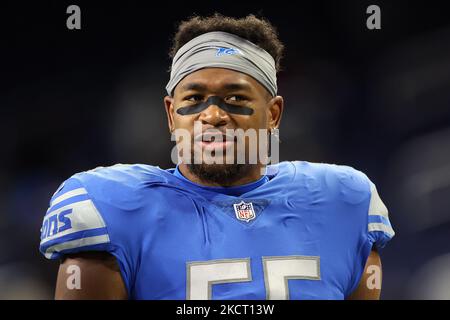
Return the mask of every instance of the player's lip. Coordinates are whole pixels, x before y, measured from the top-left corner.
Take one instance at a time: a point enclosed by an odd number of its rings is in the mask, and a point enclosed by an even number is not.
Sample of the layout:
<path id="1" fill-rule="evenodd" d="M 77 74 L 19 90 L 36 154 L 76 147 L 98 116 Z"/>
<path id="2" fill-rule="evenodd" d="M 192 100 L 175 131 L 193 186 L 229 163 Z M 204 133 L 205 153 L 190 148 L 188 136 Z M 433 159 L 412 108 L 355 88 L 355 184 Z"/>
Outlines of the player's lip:
<path id="1" fill-rule="evenodd" d="M 208 142 L 206 143 L 215 142 L 224 142 L 229 141 L 231 142 L 236 140 L 236 136 L 227 134 L 219 130 L 208 130 L 198 135 L 193 139 L 197 142 Z M 215 139 L 219 136 L 221 136 L 221 140 L 215 141 Z"/>

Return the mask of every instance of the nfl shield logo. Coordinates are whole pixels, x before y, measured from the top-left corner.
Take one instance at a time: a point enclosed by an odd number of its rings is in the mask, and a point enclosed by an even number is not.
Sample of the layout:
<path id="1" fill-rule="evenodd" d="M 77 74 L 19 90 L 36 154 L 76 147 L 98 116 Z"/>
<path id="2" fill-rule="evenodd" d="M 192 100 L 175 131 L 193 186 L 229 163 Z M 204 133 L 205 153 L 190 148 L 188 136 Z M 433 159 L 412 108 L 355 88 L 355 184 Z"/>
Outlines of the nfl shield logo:
<path id="1" fill-rule="evenodd" d="M 234 203 L 234 208 L 236 215 L 237 219 L 248 222 L 256 217 L 253 207 L 252 203 L 246 203 L 243 201 L 239 202 L 241 203 L 235 204 Z"/>

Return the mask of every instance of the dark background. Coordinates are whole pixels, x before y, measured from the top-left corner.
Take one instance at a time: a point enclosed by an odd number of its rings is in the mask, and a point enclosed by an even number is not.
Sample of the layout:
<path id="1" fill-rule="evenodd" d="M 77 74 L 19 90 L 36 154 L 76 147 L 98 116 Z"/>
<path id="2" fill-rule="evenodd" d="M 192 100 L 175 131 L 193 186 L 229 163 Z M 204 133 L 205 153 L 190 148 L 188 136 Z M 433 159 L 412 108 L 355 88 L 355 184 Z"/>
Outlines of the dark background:
<path id="1" fill-rule="evenodd" d="M 388 208 L 396 236 L 381 253 L 384 270 L 382 297 L 386 299 L 412 299 L 450 298 L 450 18 L 444 1 L 335 1 L 251 2 L 245 1 L 165 2 L 36 1 L 31 3 L 13 1 L 0 3 L 0 70 L 0 299 L 31 298 L 44 299 L 52 297 L 58 263 L 46 260 L 38 251 L 40 226 L 51 196 L 60 183 L 76 172 L 117 163 L 148 163 L 166 168 L 173 166 L 170 160 L 171 145 L 162 100 L 171 62 L 167 55 L 177 23 L 193 14 L 210 14 L 217 11 L 226 15 L 241 17 L 251 13 L 262 14 L 276 26 L 286 47 L 283 69 L 278 78 L 279 94 L 285 97 L 286 106 L 280 131 L 280 160 L 302 160 L 350 165 L 366 173 L 377 186 L 381 196 Z M 68 30 L 66 8 L 73 3 L 81 7 L 81 30 Z M 366 8 L 373 3 L 381 7 L 381 30 L 368 30 Z"/>

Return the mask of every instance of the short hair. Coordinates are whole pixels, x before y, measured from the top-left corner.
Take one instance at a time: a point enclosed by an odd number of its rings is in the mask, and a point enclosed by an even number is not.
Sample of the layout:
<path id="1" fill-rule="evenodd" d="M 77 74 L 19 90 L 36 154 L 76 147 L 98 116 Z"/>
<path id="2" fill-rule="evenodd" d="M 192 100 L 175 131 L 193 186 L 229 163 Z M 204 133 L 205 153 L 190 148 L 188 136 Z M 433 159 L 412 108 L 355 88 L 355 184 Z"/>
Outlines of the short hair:
<path id="1" fill-rule="evenodd" d="M 219 13 L 204 17 L 195 15 L 184 21 L 180 22 L 176 33 L 173 39 L 173 43 L 169 55 L 172 59 L 178 50 L 185 44 L 194 38 L 202 34 L 215 31 L 221 31 L 231 33 L 252 42 L 266 51 L 274 58 L 276 71 L 280 71 L 280 62 L 283 55 L 284 47 L 283 43 L 278 38 L 278 34 L 276 29 L 269 21 L 264 18 L 259 18 L 252 14 L 242 18 L 236 18 L 225 16 Z"/>

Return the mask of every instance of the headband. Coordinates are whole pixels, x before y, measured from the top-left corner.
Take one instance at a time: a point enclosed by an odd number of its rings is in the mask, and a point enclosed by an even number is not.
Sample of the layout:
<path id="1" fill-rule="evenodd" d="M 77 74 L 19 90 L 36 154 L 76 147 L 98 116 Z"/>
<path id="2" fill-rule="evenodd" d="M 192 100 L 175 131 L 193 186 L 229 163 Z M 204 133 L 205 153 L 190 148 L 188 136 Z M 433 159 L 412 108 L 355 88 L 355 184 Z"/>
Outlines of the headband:
<path id="1" fill-rule="evenodd" d="M 268 52 L 249 41 L 238 36 L 225 32 L 215 31 L 200 35 L 189 41 L 178 50 L 173 60 L 171 70 L 170 79 L 166 87 L 167 92 L 171 97 L 177 84 L 186 76 L 200 69 L 207 68 L 224 68 L 233 70 L 244 73 L 252 77 L 260 83 L 275 97 L 277 93 L 276 68 L 274 59 Z"/>

